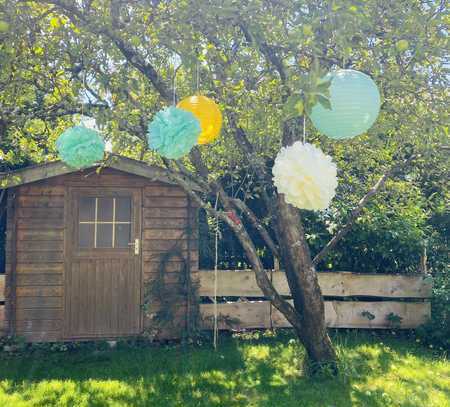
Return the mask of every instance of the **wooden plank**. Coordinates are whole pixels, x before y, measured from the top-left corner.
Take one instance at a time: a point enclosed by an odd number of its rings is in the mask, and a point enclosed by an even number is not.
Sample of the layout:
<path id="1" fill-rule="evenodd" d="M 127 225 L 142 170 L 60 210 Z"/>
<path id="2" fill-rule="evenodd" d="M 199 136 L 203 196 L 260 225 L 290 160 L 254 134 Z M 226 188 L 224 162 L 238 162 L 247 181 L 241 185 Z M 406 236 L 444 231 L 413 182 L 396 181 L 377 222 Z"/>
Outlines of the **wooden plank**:
<path id="1" fill-rule="evenodd" d="M 142 254 L 144 262 L 156 262 L 160 261 L 161 257 L 165 254 L 167 253 L 167 248 L 166 250 L 162 250 L 146 251 L 144 250 Z M 199 251 L 193 250 L 191 254 L 191 262 L 196 261 L 194 262 L 198 262 L 199 257 L 198 252 Z M 182 254 L 185 259 L 187 259 L 187 250 L 182 250 Z M 170 259 L 174 261 L 179 260 L 179 256 L 174 256 Z"/>
<path id="2" fill-rule="evenodd" d="M 363 274 L 344 272 L 319 272 L 318 276 L 323 295 L 340 297 L 357 296 L 403 298 L 430 298 L 432 293 L 432 282 L 421 275 L 399 275 Z M 219 271 L 218 276 L 218 296 L 259 297 L 263 295 L 256 282 L 254 271 Z M 200 275 L 200 296 L 212 296 L 214 291 L 214 271 L 201 270 Z M 273 272 L 272 277 L 274 286 L 281 295 L 291 295 L 284 272 Z"/>
<path id="3" fill-rule="evenodd" d="M 62 326 L 62 320 L 17 320 L 16 323 L 17 331 L 18 333 L 31 332 L 49 332 L 47 331 L 53 332 L 61 330 Z"/>
<path id="4" fill-rule="evenodd" d="M 58 195 L 48 196 L 26 195 L 21 194 L 18 198 L 18 203 L 19 207 L 24 208 L 60 208 L 64 207 L 64 196 Z"/>
<path id="5" fill-rule="evenodd" d="M 54 296 L 63 296 L 63 286 L 48 286 L 50 287 L 42 286 L 36 286 L 34 287 L 16 287 L 16 293 L 17 297 L 31 297 Z"/>
<path id="6" fill-rule="evenodd" d="M 22 219 L 29 218 L 45 220 L 50 219 L 63 219 L 64 215 L 63 208 L 17 208 L 17 217 Z"/>
<path id="7" fill-rule="evenodd" d="M 183 230 L 160 229 L 145 229 L 144 232 L 144 239 L 151 240 L 172 240 L 187 239 L 187 233 Z"/>
<path id="8" fill-rule="evenodd" d="M 422 275 L 363 274 L 346 272 L 328 272 L 326 273 L 319 273 L 319 283 L 324 295 L 348 297 L 353 296 L 372 296 L 396 298 L 428 298 L 432 296 L 432 279 L 426 278 Z"/>
<path id="9" fill-rule="evenodd" d="M 108 288 L 109 280 L 109 276 L 108 271 L 106 265 L 106 261 L 96 261 L 96 284 L 97 290 L 96 295 L 95 320 L 95 325 L 98 332 L 108 332 L 107 328 L 108 326 L 108 321 L 105 317 L 108 313 L 108 306 L 107 301 L 109 297 L 110 293 Z"/>
<path id="10" fill-rule="evenodd" d="M 174 286 L 178 285 L 183 285 L 185 284 L 184 277 L 181 273 L 182 272 L 174 272 L 168 273 L 167 271 L 164 275 L 164 284 L 167 285 L 174 285 Z M 144 277 L 144 284 L 153 284 L 154 282 L 158 280 L 159 282 L 159 275 L 157 274 L 145 274 Z M 191 279 L 194 283 L 195 282 L 199 280 L 195 278 L 196 277 L 191 275 Z"/>
<path id="11" fill-rule="evenodd" d="M 146 180 L 137 176 L 124 174 L 125 175 L 100 175 L 92 174 L 87 177 L 81 175 L 73 176 L 65 181 L 66 185 L 77 187 L 85 187 L 88 185 L 91 187 L 124 187 L 122 186 L 141 188 L 145 186 Z"/>
<path id="12" fill-rule="evenodd" d="M 28 230 L 39 229 L 37 230 L 54 229 L 62 229 L 65 227 L 63 218 L 47 218 L 49 219 L 41 218 L 22 218 L 17 220 L 17 226 L 18 230 L 26 229 Z"/>
<path id="13" fill-rule="evenodd" d="M 63 307 L 63 297 L 47 296 L 41 296 L 39 297 L 17 297 L 17 309 L 21 309 L 25 308 L 30 309 L 55 308 L 60 309 Z"/>
<path id="14" fill-rule="evenodd" d="M 26 286 L 46 286 L 63 285 L 63 273 L 45 273 L 39 274 L 41 273 L 17 273 L 17 286 L 21 287 Z"/>
<path id="15" fill-rule="evenodd" d="M 144 208 L 143 211 L 144 218 L 187 218 L 188 214 L 187 208 Z"/>
<path id="16" fill-rule="evenodd" d="M 19 229 L 17 232 L 17 236 L 19 241 L 39 240 L 40 241 L 53 241 L 64 240 L 64 230 L 60 229 Z"/>
<path id="17" fill-rule="evenodd" d="M 156 239 L 154 240 L 143 240 L 142 247 L 143 251 L 165 251 L 172 250 L 175 246 L 182 250 L 187 252 L 187 248 L 188 244 L 186 239 L 181 240 L 162 240 Z M 199 244 L 196 242 L 191 242 L 191 251 L 194 251 Z"/>
<path id="18" fill-rule="evenodd" d="M 23 273 L 30 274 L 28 273 L 45 274 L 58 274 L 64 272 L 64 263 L 17 263 L 16 268 L 16 272 L 18 276 Z"/>
<path id="19" fill-rule="evenodd" d="M 143 267 L 143 274 L 154 274 L 159 273 L 159 269 L 160 263 L 159 261 L 145 261 Z M 176 273 L 180 272 L 180 271 L 183 266 L 183 262 L 175 260 L 167 262 L 164 270 L 168 273 L 172 273 L 172 272 Z M 198 262 L 194 260 L 191 263 L 191 272 L 198 272 Z"/>
<path id="20" fill-rule="evenodd" d="M 327 327 L 340 328 L 354 328 L 381 329 L 392 328 L 392 324 L 387 320 L 387 316 L 392 313 L 402 318 L 399 328 L 406 329 L 415 328 L 426 322 L 430 318 L 431 306 L 429 302 L 397 302 L 393 301 L 375 302 L 331 301 L 325 301 L 325 318 Z M 239 302 L 218 304 L 218 321 L 220 329 L 231 329 L 270 328 L 270 303 L 266 301 L 256 301 L 254 302 Z M 200 304 L 200 310 L 204 329 L 211 329 L 214 315 L 214 304 Z M 286 320 L 276 309 L 272 308 L 272 314 L 273 326 L 281 328 L 291 326 Z M 371 321 L 362 314 L 369 311 L 375 318 Z"/>
<path id="21" fill-rule="evenodd" d="M 65 193 L 65 187 L 61 185 L 51 185 L 47 182 L 37 183 L 32 185 L 22 186 L 20 187 L 20 191 L 21 195 L 29 196 L 50 197 L 63 197 Z"/>
<path id="22" fill-rule="evenodd" d="M 11 172 L 11 173 L 0 176 L 0 180 L 6 180 L 6 184 L 8 188 L 13 186 L 30 183 L 44 179 L 53 177 L 64 174 L 69 173 L 75 170 L 60 162 L 46 164 L 38 165 Z"/>
<path id="23" fill-rule="evenodd" d="M 62 263 L 64 260 L 63 252 L 62 251 L 34 252 L 21 252 L 20 250 L 17 254 L 17 261 L 21 263 Z"/>
<path id="24" fill-rule="evenodd" d="M 0 337 L 7 333 L 7 323 L 5 313 L 5 307 L 4 305 L 0 305 Z"/>
<path id="25" fill-rule="evenodd" d="M 148 218 L 144 219 L 144 224 L 143 222 L 144 229 L 162 229 L 181 230 L 185 230 L 188 225 L 188 217 L 184 218 Z"/>
<path id="26" fill-rule="evenodd" d="M 166 183 L 173 184 L 173 183 L 167 175 L 167 171 L 162 168 L 155 166 L 150 166 L 142 162 L 141 162 L 123 157 L 114 156 L 109 160 L 107 165 L 112 168 L 118 170 L 137 175 L 144 177 L 153 181 L 158 181 Z"/>
<path id="27" fill-rule="evenodd" d="M 62 252 L 64 248 L 64 243 L 62 240 L 58 241 L 46 240 L 38 240 L 28 241 L 18 240 L 17 245 L 17 252 L 36 252 L 60 251 Z"/>
<path id="28" fill-rule="evenodd" d="M 180 187 L 164 185 L 165 184 L 152 184 L 154 185 L 149 185 L 144 188 L 144 198 L 155 197 L 186 197 L 186 193 Z"/>
<path id="29" fill-rule="evenodd" d="M 187 207 L 188 201 L 187 197 L 180 197 L 176 196 L 166 197 L 152 196 L 150 197 L 146 196 L 144 200 L 144 207 L 149 208 L 183 208 Z"/>
<path id="30" fill-rule="evenodd" d="M 15 327 L 16 315 L 15 311 L 16 303 L 16 266 L 18 259 L 16 247 L 17 237 L 17 219 L 16 202 L 18 193 L 16 188 L 8 189 L 7 202 L 7 211 L 8 215 L 7 222 L 8 238 L 5 249 L 5 260 L 9 265 L 6 276 L 5 285 L 5 301 L 4 321 L 8 320 L 8 326 L 6 326 L 6 322 L 4 322 L 4 330 L 7 330 L 9 335 L 15 335 Z"/>
<path id="31" fill-rule="evenodd" d="M 49 331 L 27 332 L 22 332 L 20 336 L 24 337 L 25 341 L 30 342 L 36 343 L 41 342 L 57 342 L 63 340 L 62 335 L 60 330 L 56 330 L 58 331 Z"/>
<path id="32" fill-rule="evenodd" d="M 54 308 L 40 308 L 38 309 L 17 309 L 16 315 L 17 313 L 16 319 L 25 321 L 30 320 L 62 320 L 63 314 L 63 310 Z"/>
<path id="33" fill-rule="evenodd" d="M 6 301 L 5 300 L 5 274 L 0 274 L 0 302 Z"/>

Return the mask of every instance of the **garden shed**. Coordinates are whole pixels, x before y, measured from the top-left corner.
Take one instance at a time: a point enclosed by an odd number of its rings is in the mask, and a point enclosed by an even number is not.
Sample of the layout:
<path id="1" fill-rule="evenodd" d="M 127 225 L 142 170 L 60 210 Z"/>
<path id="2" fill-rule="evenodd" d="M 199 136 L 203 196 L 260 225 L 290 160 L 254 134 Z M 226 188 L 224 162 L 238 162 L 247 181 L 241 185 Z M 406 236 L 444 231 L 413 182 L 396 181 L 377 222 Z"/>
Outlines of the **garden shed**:
<path id="1" fill-rule="evenodd" d="M 193 295 L 198 266 L 198 245 L 196 239 L 196 208 L 183 190 L 168 179 L 163 169 L 120 156 L 111 156 L 104 164 L 81 170 L 75 170 L 60 162 L 49 163 L 30 167 L 2 175 L 1 181 L 6 191 L 7 212 L 5 264 L 1 284 L 5 286 L 4 304 L 0 303 L 3 333 L 25 337 L 28 341 L 51 341 L 97 339 L 111 339 L 147 333 L 153 337 L 179 337 L 188 326 L 190 312 L 198 301 Z M 169 323 L 162 328 L 160 323 L 165 314 Z"/>

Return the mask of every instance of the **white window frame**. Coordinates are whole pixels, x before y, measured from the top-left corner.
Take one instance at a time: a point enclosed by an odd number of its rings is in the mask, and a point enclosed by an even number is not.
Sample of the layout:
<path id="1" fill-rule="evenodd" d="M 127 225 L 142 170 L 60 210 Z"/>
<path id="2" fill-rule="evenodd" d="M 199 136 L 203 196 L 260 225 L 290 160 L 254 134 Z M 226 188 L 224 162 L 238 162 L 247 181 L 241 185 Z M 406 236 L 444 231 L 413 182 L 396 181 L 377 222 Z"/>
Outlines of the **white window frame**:
<path id="1" fill-rule="evenodd" d="M 116 197 L 97 197 L 85 196 L 78 199 L 87 198 L 95 198 L 95 210 L 94 221 L 79 221 L 79 224 L 87 224 L 94 225 L 94 248 L 98 248 L 97 245 L 97 229 L 99 224 L 112 224 L 112 247 L 102 247 L 99 249 L 106 249 L 115 248 L 115 226 L 121 224 L 126 224 L 131 226 L 132 223 L 131 220 L 126 222 L 124 221 L 116 221 Z M 101 198 L 109 198 L 113 200 L 113 218 L 111 222 L 107 221 L 98 221 L 98 200 Z M 127 197 L 130 201 L 131 203 L 131 198 Z M 132 215 L 130 212 L 130 218 Z"/>

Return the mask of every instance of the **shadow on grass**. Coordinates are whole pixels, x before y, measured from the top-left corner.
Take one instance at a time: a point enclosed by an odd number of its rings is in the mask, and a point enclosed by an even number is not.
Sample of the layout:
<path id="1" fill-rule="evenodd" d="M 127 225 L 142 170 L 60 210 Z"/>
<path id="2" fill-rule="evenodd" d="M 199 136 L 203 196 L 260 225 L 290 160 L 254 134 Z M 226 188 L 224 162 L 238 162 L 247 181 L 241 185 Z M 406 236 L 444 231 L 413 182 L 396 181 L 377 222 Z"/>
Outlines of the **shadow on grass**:
<path id="1" fill-rule="evenodd" d="M 74 405 L 103 406 L 112 404 L 138 406 L 247 406 L 251 405 L 266 406 L 321 406 L 328 405 L 351 406 L 349 385 L 341 381 L 326 380 L 321 382 L 313 381 L 301 376 L 300 370 L 302 355 L 296 344 L 289 344 L 287 340 L 274 339 L 251 341 L 228 339 L 220 345 L 218 352 L 214 352 L 210 347 L 194 348 L 173 347 L 167 348 L 127 348 L 110 351 L 81 350 L 64 353 L 35 352 L 28 355 L 0 359 L 0 405 L 3 397 L 10 402 L 14 400 L 29 400 L 32 405 Z M 323 392 L 323 386 L 331 388 L 329 393 Z M 334 395 L 339 391 L 339 401 Z"/>
<path id="2" fill-rule="evenodd" d="M 398 364 L 399 359 L 408 355 L 408 347 L 396 346 L 395 351 L 385 344 L 380 344 L 378 339 L 346 336 L 344 341 L 336 341 L 342 355 L 342 375 L 334 379 L 311 380 L 303 376 L 300 368 L 304 355 L 303 351 L 290 335 L 281 335 L 275 338 L 241 339 L 224 339 L 216 352 L 209 347 L 179 347 L 139 348 L 127 347 L 104 351 L 85 349 L 64 353 L 37 352 L 13 357 L 0 357 L 0 405 L 15 405 L 25 401 L 33 405 L 139 406 L 219 406 L 348 407 L 354 405 L 372 406 L 376 407 L 394 405 L 415 406 L 428 405 L 426 390 L 415 390 L 416 381 L 404 381 L 404 389 L 414 389 L 416 401 L 412 400 L 410 404 L 392 404 L 392 395 L 383 393 L 383 384 L 372 387 L 372 381 L 389 374 L 393 364 Z"/>

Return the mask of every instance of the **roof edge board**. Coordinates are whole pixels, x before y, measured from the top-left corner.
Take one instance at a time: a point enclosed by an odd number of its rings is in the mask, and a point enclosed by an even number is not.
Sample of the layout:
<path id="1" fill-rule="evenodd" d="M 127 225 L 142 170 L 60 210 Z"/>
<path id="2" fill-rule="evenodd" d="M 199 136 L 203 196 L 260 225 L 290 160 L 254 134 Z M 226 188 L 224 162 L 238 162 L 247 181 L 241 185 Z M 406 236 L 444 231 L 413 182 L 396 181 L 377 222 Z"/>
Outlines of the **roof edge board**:
<path id="1" fill-rule="evenodd" d="M 76 172 L 81 171 L 68 166 L 60 161 L 55 162 L 45 163 L 23 168 L 7 173 L 0 173 L 0 190 L 40 181 L 54 177 Z M 175 181 L 171 180 L 167 173 L 163 168 L 148 165 L 143 162 L 117 155 L 111 154 L 103 163 L 99 163 L 85 169 L 101 166 L 105 168 L 110 168 L 125 172 L 134 175 L 143 177 L 152 181 L 156 181 L 176 185 Z"/>

